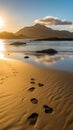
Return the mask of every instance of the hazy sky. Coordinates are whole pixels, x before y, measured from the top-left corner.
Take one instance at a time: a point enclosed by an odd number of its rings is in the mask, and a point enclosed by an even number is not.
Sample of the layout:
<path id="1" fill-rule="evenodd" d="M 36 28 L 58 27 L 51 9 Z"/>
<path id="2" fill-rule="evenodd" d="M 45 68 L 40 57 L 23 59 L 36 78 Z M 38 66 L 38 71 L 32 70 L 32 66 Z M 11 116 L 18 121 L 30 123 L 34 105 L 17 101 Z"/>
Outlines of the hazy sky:
<path id="1" fill-rule="evenodd" d="M 0 0 L 0 16 L 4 19 L 5 25 L 1 30 L 0 28 L 0 31 L 11 31 L 15 32 L 21 28 L 25 26 L 32 25 L 36 24 L 33 22 L 37 19 L 42 19 L 47 16 L 58 17 L 60 19 L 65 19 L 69 21 L 73 22 L 73 0 Z M 68 30 L 73 28 L 72 25 L 66 25 L 64 26 L 60 25 L 62 26 L 58 26 L 63 29 L 64 28 L 68 28 Z M 56 25 L 55 30 L 57 27 Z"/>

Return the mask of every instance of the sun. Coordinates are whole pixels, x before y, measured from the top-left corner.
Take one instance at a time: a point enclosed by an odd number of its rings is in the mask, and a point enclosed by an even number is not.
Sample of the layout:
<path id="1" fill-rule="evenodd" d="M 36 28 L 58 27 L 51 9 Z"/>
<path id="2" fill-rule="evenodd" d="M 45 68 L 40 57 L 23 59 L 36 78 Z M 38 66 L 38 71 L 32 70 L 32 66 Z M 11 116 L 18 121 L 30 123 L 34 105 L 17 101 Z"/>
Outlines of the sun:
<path id="1" fill-rule="evenodd" d="M 0 17 L 0 27 L 1 29 L 4 25 L 4 22 L 2 17 Z"/>

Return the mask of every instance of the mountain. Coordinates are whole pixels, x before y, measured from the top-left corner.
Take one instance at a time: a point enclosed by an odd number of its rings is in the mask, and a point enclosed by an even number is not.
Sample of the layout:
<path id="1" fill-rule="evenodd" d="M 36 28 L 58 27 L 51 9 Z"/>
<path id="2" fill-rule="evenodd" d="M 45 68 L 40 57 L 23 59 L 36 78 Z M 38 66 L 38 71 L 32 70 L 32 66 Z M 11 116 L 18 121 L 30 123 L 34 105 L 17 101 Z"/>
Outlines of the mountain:
<path id="1" fill-rule="evenodd" d="M 37 24 L 33 25 L 35 26 L 31 26 L 25 27 L 21 29 L 15 33 L 5 32 L 1 32 L 0 35 L 0 39 L 30 39 L 39 40 L 37 39 L 42 40 L 40 39 L 45 40 L 73 40 L 73 32 L 66 31 L 64 30 L 60 31 L 58 30 L 54 30 L 43 25 Z"/>
<path id="2" fill-rule="evenodd" d="M 25 27 L 19 30 L 16 34 L 19 35 L 23 34 L 24 35 L 28 36 L 30 38 L 35 38 L 33 39 L 40 38 L 45 38 L 49 37 L 49 34 L 51 36 L 50 32 L 51 34 L 52 30 L 51 28 L 47 28 L 46 26 L 38 24 L 35 24 L 37 25 L 26 27 Z"/>
<path id="3" fill-rule="evenodd" d="M 35 39 L 40 39 L 44 38 L 42 39 L 47 38 L 59 38 L 57 39 L 63 38 L 61 39 L 66 38 L 64 39 L 69 38 L 73 38 L 73 33 L 68 31 L 63 30 L 63 31 L 54 30 L 43 25 L 39 24 L 35 24 L 34 26 L 25 27 L 21 29 L 17 32 L 16 31 L 16 35 L 25 35 L 30 38 Z"/>

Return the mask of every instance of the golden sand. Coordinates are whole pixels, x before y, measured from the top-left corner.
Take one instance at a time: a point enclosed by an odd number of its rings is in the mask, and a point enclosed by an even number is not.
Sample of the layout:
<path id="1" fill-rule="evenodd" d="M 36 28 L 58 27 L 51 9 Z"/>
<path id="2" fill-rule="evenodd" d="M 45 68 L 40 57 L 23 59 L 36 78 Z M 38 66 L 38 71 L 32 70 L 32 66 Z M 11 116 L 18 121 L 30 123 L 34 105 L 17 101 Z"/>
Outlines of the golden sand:
<path id="1" fill-rule="evenodd" d="M 0 130 L 73 130 L 73 74 L 60 71 L 52 70 L 45 69 L 40 67 L 36 67 L 30 64 L 27 64 L 19 61 L 13 60 L 0 60 Z"/>

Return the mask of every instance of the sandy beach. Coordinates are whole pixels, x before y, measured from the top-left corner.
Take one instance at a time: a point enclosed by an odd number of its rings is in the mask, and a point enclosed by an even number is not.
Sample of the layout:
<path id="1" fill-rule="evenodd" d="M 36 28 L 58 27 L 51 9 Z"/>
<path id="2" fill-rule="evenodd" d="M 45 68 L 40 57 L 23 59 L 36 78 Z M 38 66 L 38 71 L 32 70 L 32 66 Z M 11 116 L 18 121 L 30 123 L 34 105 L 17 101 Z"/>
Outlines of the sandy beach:
<path id="1" fill-rule="evenodd" d="M 25 63 L 15 60 L 0 60 L 0 108 L 0 130 L 73 130 L 73 74 L 71 73 L 54 70 L 45 69 L 41 67 L 36 67 L 30 64 Z"/>

